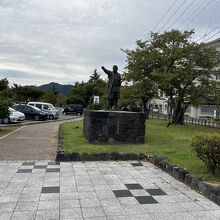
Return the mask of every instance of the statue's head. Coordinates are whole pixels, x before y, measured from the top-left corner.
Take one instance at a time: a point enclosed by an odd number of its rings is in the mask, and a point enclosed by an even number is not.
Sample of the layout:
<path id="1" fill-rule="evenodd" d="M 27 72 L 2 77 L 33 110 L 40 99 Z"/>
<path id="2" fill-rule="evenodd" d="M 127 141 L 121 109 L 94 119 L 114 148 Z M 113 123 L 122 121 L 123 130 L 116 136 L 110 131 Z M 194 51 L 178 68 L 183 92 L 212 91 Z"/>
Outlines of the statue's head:
<path id="1" fill-rule="evenodd" d="M 113 67 L 113 72 L 117 73 L 116 72 L 118 71 L 118 67 L 119 66 L 115 65 Z"/>

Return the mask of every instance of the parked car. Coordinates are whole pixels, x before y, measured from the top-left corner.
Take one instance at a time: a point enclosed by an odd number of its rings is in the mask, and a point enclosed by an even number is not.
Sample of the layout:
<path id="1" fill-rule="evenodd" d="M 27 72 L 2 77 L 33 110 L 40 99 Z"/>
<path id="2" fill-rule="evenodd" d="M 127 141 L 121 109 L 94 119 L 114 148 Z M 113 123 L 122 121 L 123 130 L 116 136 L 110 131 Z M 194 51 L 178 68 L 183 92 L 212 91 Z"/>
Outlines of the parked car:
<path id="1" fill-rule="evenodd" d="M 28 105 L 33 106 L 34 106 L 47 113 L 48 114 L 48 118 L 52 120 L 54 119 L 58 119 L 59 117 L 59 113 L 58 109 L 55 108 L 52 104 L 43 102 L 28 102 Z"/>
<path id="2" fill-rule="evenodd" d="M 24 104 L 17 104 L 13 106 L 14 109 L 23 113 L 24 113 L 26 119 L 33 119 L 37 121 L 42 120 L 46 120 L 47 118 L 47 114 L 39 109 L 39 108 L 32 106 L 31 106 Z"/>
<path id="3" fill-rule="evenodd" d="M 8 118 L 2 119 L 2 123 L 6 124 L 19 122 L 24 121 L 25 117 L 25 116 L 24 114 L 20 112 L 15 110 L 15 109 L 9 107 L 9 110 L 10 114 Z"/>
<path id="4" fill-rule="evenodd" d="M 62 110 L 62 114 L 66 115 L 67 114 L 71 114 L 76 113 L 78 116 L 78 114 L 82 115 L 83 113 L 83 105 L 77 104 L 70 104 Z"/>

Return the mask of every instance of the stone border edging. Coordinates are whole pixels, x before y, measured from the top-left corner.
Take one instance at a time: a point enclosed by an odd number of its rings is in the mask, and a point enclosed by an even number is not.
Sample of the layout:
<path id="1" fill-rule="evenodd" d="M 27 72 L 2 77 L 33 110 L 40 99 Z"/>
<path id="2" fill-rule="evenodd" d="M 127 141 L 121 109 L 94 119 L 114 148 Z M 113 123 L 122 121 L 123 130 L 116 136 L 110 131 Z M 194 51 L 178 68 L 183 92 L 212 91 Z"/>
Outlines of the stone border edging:
<path id="1" fill-rule="evenodd" d="M 172 176 L 176 179 L 182 182 L 191 188 L 195 190 L 203 195 L 215 203 L 220 206 L 220 188 L 207 183 L 203 181 L 201 177 L 195 177 L 189 174 L 189 172 L 185 169 L 169 163 L 165 160 L 165 158 L 153 155 L 146 155 L 141 153 L 137 154 L 133 153 L 120 153 L 116 152 L 106 153 L 80 153 L 76 152 L 70 153 L 65 153 L 63 145 L 63 139 L 60 135 L 60 128 L 59 126 L 58 143 L 58 147 L 57 152 L 56 161 L 62 162 L 75 161 L 98 161 L 121 160 L 146 160 L 161 169 L 165 172 Z"/>

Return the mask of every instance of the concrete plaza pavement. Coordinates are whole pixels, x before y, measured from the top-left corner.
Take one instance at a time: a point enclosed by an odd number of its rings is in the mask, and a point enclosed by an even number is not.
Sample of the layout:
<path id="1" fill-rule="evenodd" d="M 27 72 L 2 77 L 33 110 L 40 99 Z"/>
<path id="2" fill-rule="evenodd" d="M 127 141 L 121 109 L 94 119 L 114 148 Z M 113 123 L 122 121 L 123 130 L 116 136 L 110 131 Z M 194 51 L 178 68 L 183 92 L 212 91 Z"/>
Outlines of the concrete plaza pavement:
<path id="1" fill-rule="evenodd" d="M 42 220 L 46 219 L 57 220 L 77 219 L 92 220 L 139 220 L 137 219 L 146 220 L 186 220 L 205 219 L 209 220 L 220 219 L 220 207 L 188 187 L 157 168 L 148 162 L 128 161 L 114 162 L 116 161 L 94 162 L 66 162 L 60 163 L 45 161 L 38 161 L 34 162 L 0 162 L 0 220 Z"/>

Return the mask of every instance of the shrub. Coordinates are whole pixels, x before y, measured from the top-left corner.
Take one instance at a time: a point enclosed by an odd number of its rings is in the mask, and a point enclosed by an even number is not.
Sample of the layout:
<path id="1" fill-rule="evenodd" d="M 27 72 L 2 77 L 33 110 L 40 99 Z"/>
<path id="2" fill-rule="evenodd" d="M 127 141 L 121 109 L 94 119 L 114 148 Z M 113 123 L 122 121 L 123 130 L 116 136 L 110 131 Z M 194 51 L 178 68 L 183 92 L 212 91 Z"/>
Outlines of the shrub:
<path id="1" fill-rule="evenodd" d="M 9 110 L 9 106 L 10 102 L 7 100 L 1 100 L 0 98 L 0 119 L 3 119 L 9 117 L 10 113 Z"/>
<path id="2" fill-rule="evenodd" d="M 197 155 L 205 164 L 209 172 L 210 172 L 214 175 L 215 175 L 216 171 L 220 169 L 220 136 L 216 135 L 199 135 L 195 137 L 194 137 L 192 142 L 191 145 L 194 149 L 196 151 Z"/>

